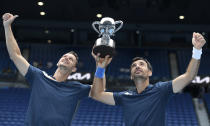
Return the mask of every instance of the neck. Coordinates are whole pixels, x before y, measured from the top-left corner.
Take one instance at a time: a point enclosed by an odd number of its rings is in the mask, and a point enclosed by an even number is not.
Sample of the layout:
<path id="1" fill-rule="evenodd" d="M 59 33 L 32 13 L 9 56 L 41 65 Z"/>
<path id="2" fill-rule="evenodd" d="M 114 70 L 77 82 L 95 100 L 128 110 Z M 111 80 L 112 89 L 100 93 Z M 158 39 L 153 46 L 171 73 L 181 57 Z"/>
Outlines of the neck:
<path id="1" fill-rule="evenodd" d="M 144 90 L 145 90 L 145 89 L 149 84 L 149 78 L 146 79 L 142 78 L 135 78 L 134 81 L 135 84 L 137 89 L 137 92 L 140 93 Z"/>
<path id="2" fill-rule="evenodd" d="M 56 81 L 61 82 L 62 82 L 66 81 L 68 77 L 71 73 L 70 71 L 64 68 L 60 67 L 59 66 L 53 76 L 56 80 Z"/>

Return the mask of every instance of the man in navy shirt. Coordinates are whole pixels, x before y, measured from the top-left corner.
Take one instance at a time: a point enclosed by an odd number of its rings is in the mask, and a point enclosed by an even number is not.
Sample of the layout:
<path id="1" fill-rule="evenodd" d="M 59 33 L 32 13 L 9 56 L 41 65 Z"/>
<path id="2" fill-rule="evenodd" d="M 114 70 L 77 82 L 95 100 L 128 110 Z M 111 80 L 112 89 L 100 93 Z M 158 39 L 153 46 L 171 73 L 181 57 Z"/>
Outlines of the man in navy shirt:
<path id="1" fill-rule="evenodd" d="M 76 71 L 76 65 L 78 61 L 78 57 L 76 53 L 72 51 L 63 55 L 57 64 L 58 67 L 53 76 L 50 76 L 46 73 L 37 68 L 36 68 L 29 64 L 26 60 L 21 54 L 20 50 L 12 32 L 11 25 L 17 16 L 17 15 L 13 16 L 12 14 L 7 13 L 2 16 L 5 32 L 7 49 L 10 57 L 22 75 L 26 78 L 30 85 L 31 89 L 31 95 L 28 109 L 25 122 L 25 126 L 70 126 L 74 114 L 79 100 L 87 96 L 88 98 L 91 87 L 88 85 L 84 85 L 78 82 L 74 81 L 67 82 L 66 80 L 71 73 Z"/>
<path id="2" fill-rule="evenodd" d="M 180 91 L 192 81 L 197 74 L 200 62 L 200 58 L 202 53 L 202 47 L 206 42 L 202 35 L 198 33 L 193 33 L 192 43 L 194 47 L 193 48 L 193 53 L 192 58 L 185 73 L 171 81 L 165 82 L 159 82 L 153 85 L 149 84 L 149 78 L 152 74 L 152 67 L 150 63 L 146 59 L 139 57 L 134 58 L 130 68 L 131 75 L 131 79 L 133 80 L 136 87 L 136 91 L 128 91 L 116 93 L 108 92 L 104 92 L 102 82 L 102 80 L 108 60 L 104 60 L 104 62 L 97 62 L 98 66 L 95 74 L 94 81 L 92 89 L 92 94 L 93 98 L 106 104 L 113 105 L 118 105 L 122 106 L 123 111 L 123 115 L 124 121 L 126 126 L 165 126 L 165 111 L 168 100 L 171 95 Z M 97 59 L 101 59 L 98 56 Z"/>

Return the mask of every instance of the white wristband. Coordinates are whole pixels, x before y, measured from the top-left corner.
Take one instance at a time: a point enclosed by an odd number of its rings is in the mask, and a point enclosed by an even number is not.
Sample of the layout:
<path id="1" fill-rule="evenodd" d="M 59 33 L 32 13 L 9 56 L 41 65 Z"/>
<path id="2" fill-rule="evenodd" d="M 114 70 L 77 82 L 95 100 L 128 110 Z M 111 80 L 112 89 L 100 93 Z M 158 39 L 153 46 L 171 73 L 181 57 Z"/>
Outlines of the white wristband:
<path id="1" fill-rule="evenodd" d="M 202 50 L 202 49 L 199 50 L 193 47 L 193 52 L 192 50 L 193 55 L 192 53 L 192 58 L 197 59 L 195 60 L 199 60 L 201 58 Z"/>

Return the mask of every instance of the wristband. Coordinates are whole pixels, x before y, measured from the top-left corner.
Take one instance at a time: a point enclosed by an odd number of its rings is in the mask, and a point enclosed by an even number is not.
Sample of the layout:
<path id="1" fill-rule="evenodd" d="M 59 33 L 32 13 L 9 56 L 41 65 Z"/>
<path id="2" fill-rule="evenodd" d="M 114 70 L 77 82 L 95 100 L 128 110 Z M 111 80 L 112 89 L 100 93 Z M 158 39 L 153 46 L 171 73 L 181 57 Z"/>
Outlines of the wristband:
<path id="1" fill-rule="evenodd" d="M 106 68 L 97 67 L 95 74 L 96 77 L 99 78 L 103 78 L 104 77 L 105 69 Z"/>
<path id="2" fill-rule="evenodd" d="M 199 60 L 201 58 L 202 50 L 202 49 L 199 50 L 193 47 L 193 52 L 192 50 L 193 55 L 192 53 L 192 58 L 197 59 L 195 60 Z"/>

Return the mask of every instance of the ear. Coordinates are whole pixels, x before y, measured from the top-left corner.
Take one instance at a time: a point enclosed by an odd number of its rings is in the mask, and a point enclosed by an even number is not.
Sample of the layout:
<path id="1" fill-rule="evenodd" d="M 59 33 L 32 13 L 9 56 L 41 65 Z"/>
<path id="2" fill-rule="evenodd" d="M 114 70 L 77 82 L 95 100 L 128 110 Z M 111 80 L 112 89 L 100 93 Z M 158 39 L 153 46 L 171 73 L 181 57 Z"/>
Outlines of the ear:
<path id="1" fill-rule="evenodd" d="M 76 72 L 77 70 L 77 68 L 75 67 L 73 67 L 72 72 Z"/>
<path id="2" fill-rule="evenodd" d="M 150 69 L 148 74 L 150 78 L 151 75 L 152 77 L 152 71 Z"/>

